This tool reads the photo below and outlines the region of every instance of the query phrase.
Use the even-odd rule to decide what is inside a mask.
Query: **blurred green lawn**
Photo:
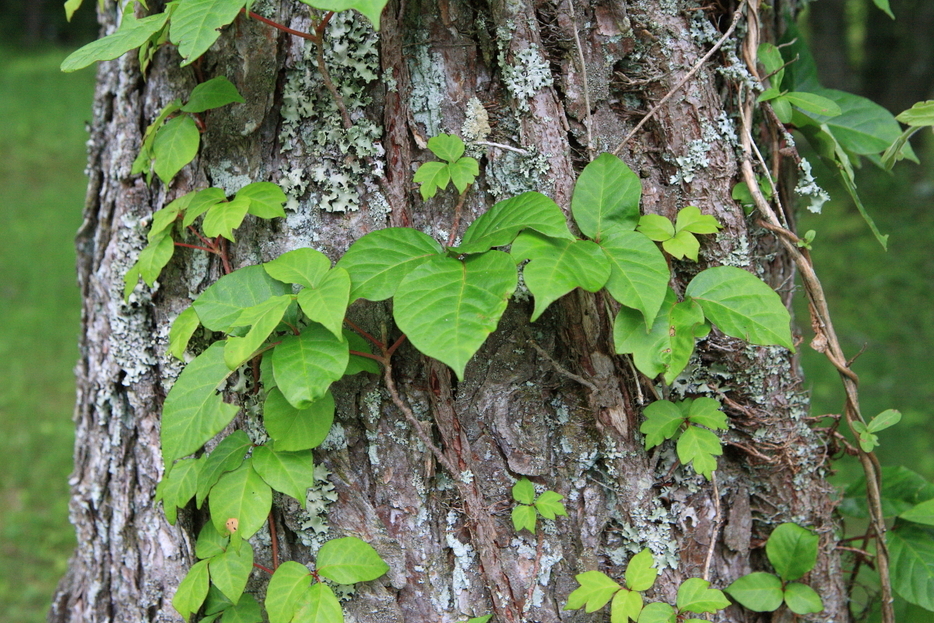
[[[66,76],[57,70],[66,53],[58,50],[20,52],[0,49],[0,227],[4,233],[0,251],[0,455],[4,464],[0,468],[0,622],[25,623],[44,621],[55,585],[63,573],[74,544],[73,530],[68,523],[68,477],[72,464],[74,384],[72,370],[76,360],[79,328],[79,293],[75,280],[73,235],[80,224],[85,186],[85,123],[90,120],[94,77],[92,70]]]

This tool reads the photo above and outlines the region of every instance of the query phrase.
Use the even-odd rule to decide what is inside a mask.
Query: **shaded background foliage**
[[[0,213],[5,235],[0,248],[0,458],[0,622],[43,621],[51,594],[74,544],[67,518],[68,475],[72,460],[73,364],[77,357],[78,305],[72,239],[81,221],[85,130],[94,82],[93,69],[63,76],[57,68],[66,53],[98,35],[91,0],[68,25],[59,0],[0,0]],[[934,480],[933,426],[934,366],[930,365],[934,336],[934,257],[930,252],[934,225],[934,136],[925,131],[920,151],[923,165],[901,164],[891,176],[868,166],[857,176],[861,191],[881,230],[891,235],[888,253],[883,251],[826,170],[818,176],[834,198],[820,215],[800,214],[799,230],[817,230],[813,253],[845,348],[852,356],[866,348],[853,367],[862,378],[864,411],[869,416],[890,407],[900,409],[905,417],[900,425],[883,433],[879,454],[885,464],[902,464]],[[934,98],[934,6],[930,0],[890,0],[898,20],[890,21],[867,0],[817,0],[801,18],[825,85],[868,96],[897,114],[916,101]],[[839,413],[844,399],[835,373],[818,353],[802,348],[802,361],[813,400],[812,414]],[[839,463],[841,483],[855,472],[844,460]],[[806,325],[806,308],[800,303],[797,312]]]

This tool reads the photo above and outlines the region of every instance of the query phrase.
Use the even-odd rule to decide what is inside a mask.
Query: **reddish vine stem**
[[[402,334],[396,341],[386,352],[386,357],[391,357],[398,348],[406,339],[406,335]]]
[[[216,253],[217,251],[211,241],[201,234],[193,225],[189,225],[188,230],[192,232],[201,242],[204,245],[211,248],[211,252]]]
[[[227,240],[219,235],[216,240],[216,245],[219,249],[219,254],[221,258],[223,265],[225,275],[229,275],[233,270],[230,264],[227,249]]]
[[[271,509],[268,518],[270,532],[271,546],[272,552],[273,570],[278,569],[279,565],[277,530],[274,516]]]
[[[258,563],[253,562],[253,567],[260,569],[270,574],[271,575],[275,573],[275,571]]]
[[[448,247],[452,246],[455,240],[461,218],[462,209],[465,202],[466,196],[471,186],[468,186],[460,196],[455,209],[455,214],[451,230],[448,237],[447,244]]]
[[[245,9],[241,9],[241,13],[248,15],[250,18],[255,19],[272,27],[292,35],[314,42],[316,45],[320,43],[320,39],[316,35],[292,29],[284,25]]]
[[[380,341],[358,326],[352,321],[345,317],[344,322],[353,330],[358,333],[382,351],[386,349],[385,344]]]
[[[333,12],[327,12],[316,28],[317,37],[316,46],[316,55],[319,72],[336,105],[340,112],[344,128],[348,130],[352,129],[353,125],[342,96],[333,83],[325,62],[323,40],[324,29],[333,15]]]
[[[369,353],[359,351],[351,350],[349,350],[350,355],[354,355],[372,359],[382,363],[385,361],[385,358],[380,356]]]
[[[200,250],[211,253],[218,254],[218,252],[214,249],[198,245],[194,245],[185,243],[178,242],[174,242],[175,247],[176,246],[194,249]]]

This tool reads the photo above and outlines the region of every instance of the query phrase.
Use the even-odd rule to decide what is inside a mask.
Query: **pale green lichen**
[[[409,96],[409,108],[415,121],[423,126],[428,137],[435,136],[442,132],[442,105],[445,100],[446,86],[444,60],[439,53],[430,51],[427,42],[413,46],[412,53],[408,58],[411,86]]]
[[[501,52],[500,59],[504,85],[516,101],[517,107],[520,111],[526,112],[530,111],[528,100],[532,98],[541,89],[552,86],[553,78],[549,65],[537,46],[534,44],[513,54],[513,63],[506,62],[505,55]]]
[[[468,102],[465,111],[465,119],[462,125],[461,131],[463,138],[466,142],[485,141],[491,132],[488,112],[478,98],[472,97]]]
[[[320,464],[315,466],[315,484],[306,491],[306,509],[299,511],[298,520],[302,529],[296,534],[300,541],[314,552],[326,541],[329,528],[327,518],[329,506],[338,500],[338,494],[334,486],[329,480],[330,472],[324,465]]]
[[[547,195],[553,189],[553,182],[546,177],[550,168],[548,157],[528,147],[524,153],[506,151],[497,157],[490,160],[486,168],[487,181],[489,192],[497,199],[504,199],[529,191],[537,191]]]
[[[822,207],[830,198],[829,194],[818,185],[812,173],[812,166],[805,158],[801,158],[799,165],[799,169],[800,173],[798,182],[794,190],[796,194],[800,195],[809,201],[807,208],[810,212],[819,214],[822,210]]]

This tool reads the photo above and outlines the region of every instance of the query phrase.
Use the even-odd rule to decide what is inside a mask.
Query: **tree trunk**
[[[394,0],[386,10],[378,37],[358,14],[338,13],[329,26],[326,57],[356,127],[346,132],[318,73],[311,44],[251,20],[240,18],[200,62],[181,70],[174,46],[163,47],[144,80],[134,53],[101,65],[90,145],[90,189],[78,242],[80,283],[84,293],[82,355],[78,367],[77,443],[71,512],[79,543],[50,613],[50,622],[178,621],[170,599],[193,560],[193,540],[206,515],[190,506],[171,527],[153,498],[160,477],[159,418],[161,403],[182,367],[165,353],[170,322],[221,273],[219,263],[198,251],[179,249],[154,290],[139,286],[128,304],[122,303],[123,275],[143,247],[149,216],[177,195],[213,184],[233,192],[250,181],[278,181],[290,195],[286,221],[246,221],[230,251],[235,268],[271,260],[287,250],[310,245],[336,259],[357,237],[385,226],[413,226],[444,242],[450,233],[456,200],[445,195],[423,202],[412,182],[414,167],[429,158],[424,141],[445,130],[479,142],[482,174],[468,197],[459,231],[496,201],[526,190],[539,190],[568,209],[575,176],[588,160],[588,99],[595,153],[611,150],[705,53],[732,17],[687,1],[610,3],[593,0],[438,2]],[[336,386],[338,413],[330,438],[314,454],[323,469],[308,512],[280,497],[274,509],[281,558],[307,562],[326,539],[353,534],[372,544],[391,567],[384,578],[360,585],[344,606],[349,621],[450,622],[494,612],[498,621],[606,620],[606,614],[563,610],[576,574],[598,568],[619,579],[631,554],[649,546],[664,571],[649,597],[671,602],[682,579],[704,576],[720,589],[750,570],[765,569],[762,542],[779,522],[794,521],[820,533],[822,554],[810,578],[827,608],[819,620],[849,620],[833,524],[824,442],[806,426],[807,404],[792,353],[779,347],[755,347],[715,332],[700,342],[691,365],[670,389],[672,396],[721,395],[732,423],[713,483],[678,465],[669,445],[646,453],[638,430],[655,385],[637,374],[627,356],[614,355],[607,300],[576,290],[530,325],[530,302],[518,296],[458,383],[448,368],[403,345],[394,359],[395,384],[421,420],[431,423],[434,440],[462,472],[451,478],[422,444],[375,375],[359,375]],[[621,156],[643,180],[643,211],[672,217],[685,205],[696,205],[726,226],[702,248],[701,264],[750,267],[790,300],[793,269],[772,237],[748,220],[729,194],[738,177],[732,91],[716,71],[717,55],[623,149]],[[144,129],[165,104],[218,74],[231,78],[247,101],[207,113],[201,155],[167,187],[129,175]],[[531,536],[510,524],[510,487],[520,475],[564,495],[569,514]],[[298,30],[309,30],[307,6],[257,1],[253,10]],[[349,311],[355,322],[377,335],[386,326],[397,337],[386,303],[357,304]],[[259,562],[270,567],[270,532],[265,528],[252,540]],[[675,262],[677,290],[698,270],[690,262]],[[717,621],[753,621],[758,616],[731,606]],[[262,595],[268,576],[255,570],[247,590]],[[241,427],[257,426],[248,407],[234,422]],[[111,28],[116,17],[110,5],[101,20]]]

